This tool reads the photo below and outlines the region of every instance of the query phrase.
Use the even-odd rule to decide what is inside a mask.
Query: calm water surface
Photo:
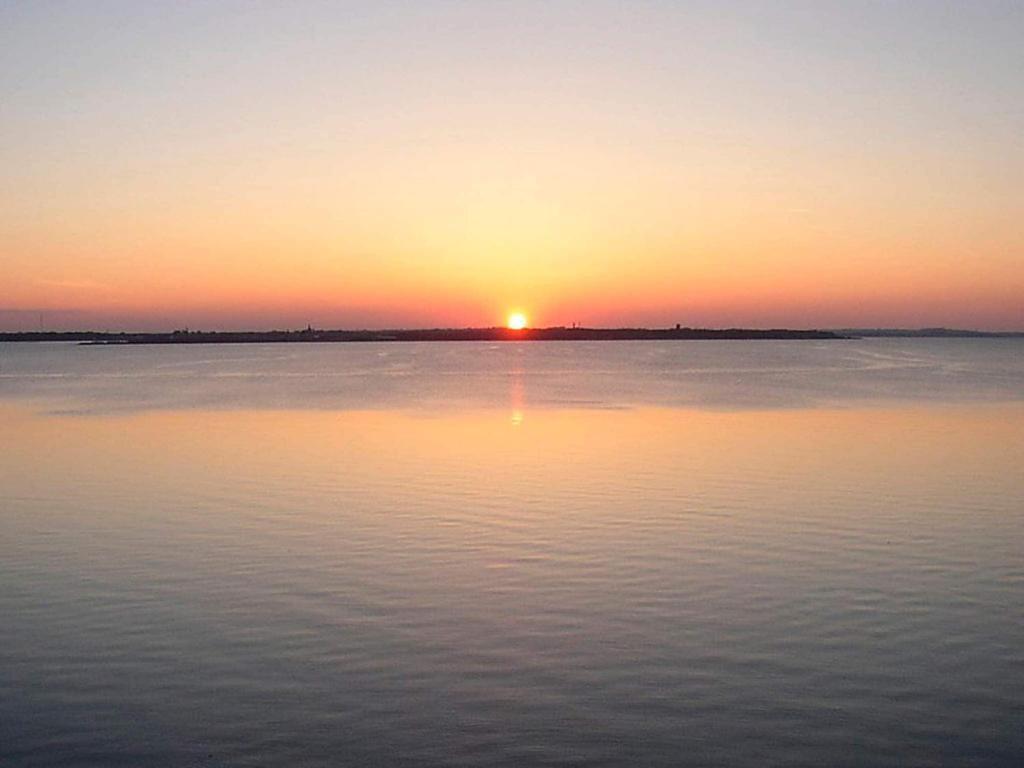
[[[1024,343],[1012,340],[875,340],[840,342],[681,342],[104,347],[0,344],[0,766],[117,766],[938,765],[1021,766],[1024,757]]]

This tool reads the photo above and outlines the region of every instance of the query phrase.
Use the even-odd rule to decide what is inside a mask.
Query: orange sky
[[[383,11],[372,5],[184,8],[177,4],[112,4],[102,9],[7,7],[0,10],[0,166],[0,329],[79,328],[464,326],[502,324],[510,309],[522,309],[534,325],[917,326],[1024,328],[1024,86],[1024,55],[1013,34],[1024,18],[1011,6],[795,4],[784,6],[650,3],[630,10],[612,4],[453,4],[437,1]]]

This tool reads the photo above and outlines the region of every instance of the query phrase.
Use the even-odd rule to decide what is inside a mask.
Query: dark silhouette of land
[[[195,344],[303,342],[327,342],[514,341],[608,341],[631,340],[804,340],[841,339],[842,335],[831,331],[778,329],[711,329],[677,327],[668,329],[556,327],[515,330],[502,327],[446,329],[344,330],[320,330],[309,327],[303,330],[265,331],[198,331],[180,330],[169,333],[54,332],[0,333],[0,341],[76,341],[88,344]]]
[[[761,329],[715,329],[679,327],[659,329],[559,327],[516,329],[501,327],[370,330],[321,330],[310,327],[300,330],[246,331],[199,331],[179,330],[168,333],[72,331],[58,332],[18,332],[0,333],[0,341],[19,342],[75,341],[86,344],[192,344],[320,342],[522,341],[615,341],[638,340],[822,340],[870,337],[895,338],[1023,338],[1024,332],[998,332],[936,328],[914,329],[849,329],[827,330]]]
[[[1002,332],[944,328],[940,327],[915,329],[885,328],[864,328],[836,329],[835,332],[845,336],[863,338],[1009,338],[1019,338],[1024,337],[1024,331],[1008,331]]]

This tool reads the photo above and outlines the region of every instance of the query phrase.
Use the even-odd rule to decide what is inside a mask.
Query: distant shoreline
[[[778,329],[709,329],[687,328],[654,329],[640,328],[578,328],[560,327],[514,330],[501,327],[481,328],[364,330],[320,330],[311,328],[286,331],[175,331],[170,333],[44,332],[0,333],[0,341],[75,341],[86,344],[106,345],[121,344],[299,343],[304,342],[340,343],[373,342],[442,342],[569,341],[682,340],[815,340],[842,339],[843,335],[831,331]]]
[[[575,341],[705,340],[837,340],[858,338],[1023,338],[1024,332],[993,332],[937,328],[927,329],[844,329],[838,330],[669,328],[665,329],[553,327],[516,330],[500,327],[485,328],[364,330],[321,330],[315,329],[271,331],[193,331],[183,330],[166,333],[70,331],[62,332],[24,332],[0,333],[1,342],[77,342],[89,345],[237,344],[250,343],[283,343],[438,342]]]

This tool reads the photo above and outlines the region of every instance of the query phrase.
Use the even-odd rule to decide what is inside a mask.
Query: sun
[[[512,330],[521,330],[526,328],[528,324],[528,320],[525,314],[518,312],[511,312],[507,319],[507,327]]]

